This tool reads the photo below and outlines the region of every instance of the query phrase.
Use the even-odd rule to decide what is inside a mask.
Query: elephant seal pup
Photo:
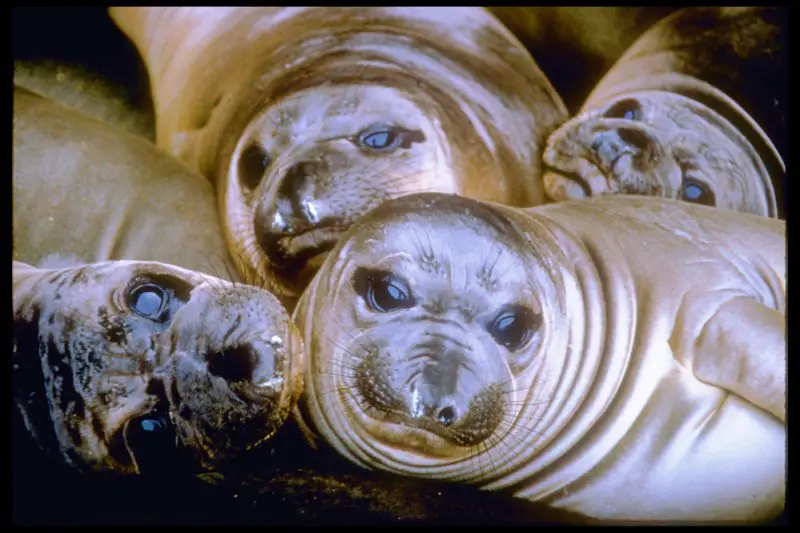
[[[658,198],[611,196],[521,209],[431,192],[388,201],[358,222],[340,240],[299,302],[294,315],[308,354],[302,410],[316,431],[341,454],[363,467],[430,479],[472,483],[599,519],[650,521],[764,521],[779,513],[785,499],[785,370],[786,250],[784,221]]]
[[[252,286],[236,284],[163,263],[118,260],[54,269],[44,269],[13,261],[13,327],[12,376],[13,399],[30,434],[45,451],[60,454],[65,462],[80,470],[135,474],[163,473],[187,450],[193,467],[208,469],[269,439],[285,421],[302,387],[302,345],[288,315],[271,294]]]
[[[527,51],[499,21],[481,7],[258,7],[170,8],[114,7],[109,14],[139,49],[149,70],[156,115],[157,144],[216,182],[224,228],[230,249],[249,269],[265,278],[271,290],[292,304],[339,235],[357,218],[388,198],[419,191],[449,192],[514,205],[542,204],[541,151],[546,136],[567,118],[566,107]]]
[[[597,85],[579,114],[549,136],[543,162],[554,170],[544,174],[544,187],[549,198],[559,200],[602,194],[640,194],[682,199],[691,202],[773,217],[783,216],[782,191],[785,187],[786,99],[787,75],[785,10],[777,7],[692,7],[675,12],[641,36]]]

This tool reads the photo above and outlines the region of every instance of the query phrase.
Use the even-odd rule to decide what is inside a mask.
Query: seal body
[[[785,174],[787,67],[785,42],[787,37],[786,11],[776,7],[689,7],[672,14],[643,34],[625,53],[591,93],[579,113],[550,136],[544,155],[545,164],[554,170],[543,177],[547,197],[557,200],[603,194],[636,194],[662,196],[772,217],[782,216],[782,193]]]
[[[158,474],[175,467],[184,450],[192,468],[209,468],[270,438],[287,417],[300,390],[301,344],[285,310],[270,293],[250,286],[235,284],[163,263],[117,260],[56,269],[40,269],[21,262],[13,261],[13,332],[12,377],[13,398],[28,431],[45,451],[60,455],[66,463],[78,469],[129,474]]]
[[[191,457],[190,467],[216,468],[223,461],[268,439],[287,417],[301,389],[302,347],[286,310],[270,292],[238,282],[217,221],[213,191],[205,179],[141,139],[21,89],[15,87],[13,156],[14,401],[28,430],[46,450],[52,450],[75,468],[141,474],[144,461],[170,467],[169,452],[177,442]],[[232,273],[230,282],[202,272]]]
[[[13,226],[14,260],[36,265],[52,255],[71,257],[78,263],[125,259],[162,262],[239,281],[237,270],[227,251],[218,216],[213,189],[203,177],[139,137],[93,119],[21,88],[15,88],[13,127]]]
[[[319,258],[354,220],[386,199],[417,191],[441,191],[516,205],[536,205],[543,201],[540,171],[541,147],[547,134],[566,118],[566,107],[528,53],[500,22],[482,8],[300,7],[223,8],[111,8],[111,16],[139,49],[149,70],[155,107],[158,145],[210,178],[219,192],[222,219],[231,250],[276,293],[293,302],[318,266]]]
[[[362,219],[339,241],[293,313],[309,355],[303,411],[321,437],[347,458],[364,467],[424,478],[471,483],[599,519],[645,521],[754,521],[774,518],[784,505],[786,456],[785,222],[666,199],[619,195],[520,209],[443,194],[418,194],[387,202]]]

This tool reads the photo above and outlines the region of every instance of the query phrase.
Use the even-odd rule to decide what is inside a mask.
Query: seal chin
[[[339,226],[319,227],[290,235],[260,230],[260,226],[256,226],[256,236],[259,247],[267,257],[274,269],[283,275],[287,276],[301,272],[309,264],[317,265],[321,264],[320,256],[326,255],[335,245],[340,235],[344,232],[345,228]]]

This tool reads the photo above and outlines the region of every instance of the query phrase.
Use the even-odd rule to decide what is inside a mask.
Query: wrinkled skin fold
[[[334,249],[294,311],[308,354],[302,414],[322,440],[356,464],[409,476],[476,484],[599,519],[646,521],[760,521],[776,517],[785,502],[786,289],[785,222],[670,200],[621,195],[521,209],[441,194],[418,194],[387,202],[353,226]]]

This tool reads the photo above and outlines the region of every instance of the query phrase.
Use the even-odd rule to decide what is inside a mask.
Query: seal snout
[[[322,162],[299,162],[289,168],[280,180],[274,195],[267,194],[256,210],[254,224],[254,231],[257,243],[278,270],[296,269],[313,257],[329,250],[334,246],[343,223],[338,217],[330,216],[324,206],[314,195],[319,176],[328,173],[327,165]]]
[[[447,427],[457,422],[467,409],[468,405],[459,405],[457,395],[457,388],[459,373],[463,370],[461,362],[464,358],[462,354],[449,352],[440,355],[433,353],[425,353],[414,356],[412,360],[425,360],[424,366],[410,386],[407,402],[409,414],[412,418],[424,418]]]
[[[645,155],[649,153],[652,142],[649,136],[638,128],[627,126],[620,126],[602,130],[595,134],[590,146],[595,159],[607,172],[612,172],[617,161],[624,155],[638,156]]]
[[[209,374],[224,379],[232,388],[239,389],[244,386],[252,388],[259,398],[278,401],[283,391],[283,361],[282,340],[276,336],[269,341],[258,340],[236,344],[206,355],[207,366]]]

